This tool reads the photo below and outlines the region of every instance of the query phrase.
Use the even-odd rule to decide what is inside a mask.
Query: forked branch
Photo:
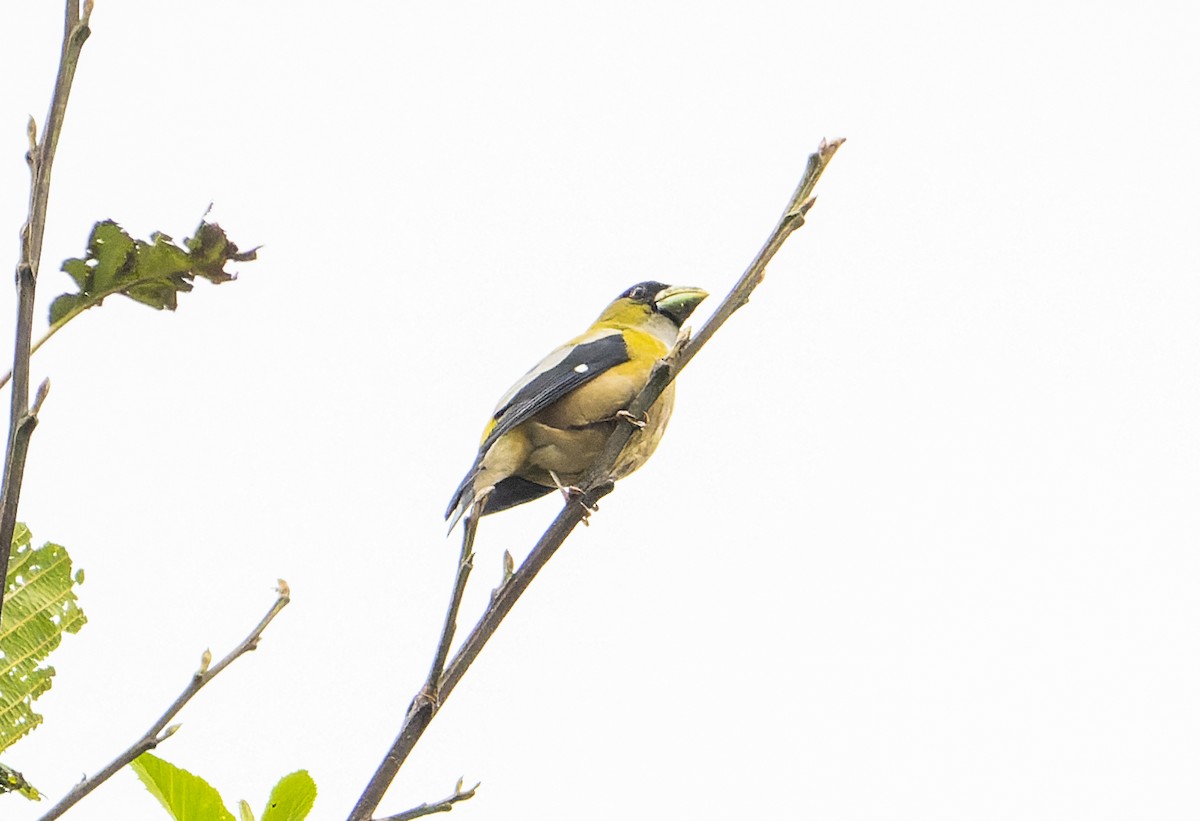
[[[463,789],[464,781],[461,777],[457,783],[453,794],[439,801],[429,803],[425,803],[406,811],[379,820],[382,821],[408,821],[436,813],[448,812],[452,810],[454,804],[472,798],[480,785],[478,782],[468,790]]]

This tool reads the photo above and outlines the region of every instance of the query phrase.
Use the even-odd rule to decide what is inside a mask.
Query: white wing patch
[[[617,329],[605,329],[587,333],[570,343],[557,348],[531,369],[506,392],[497,403],[493,413],[504,407],[524,388],[534,379],[543,373],[553,369],[569,356],[572,350],[578,345],[589,343],[608,336],[622,333]],[[587,365],[583,365],[586,371],[575,370],[580,373],[586,372]]]

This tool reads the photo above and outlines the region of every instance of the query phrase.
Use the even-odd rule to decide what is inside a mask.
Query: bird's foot
[[[598,504],[587,505],[582,499],[584,492],[581,488],[573,485],[564,485],[554,471],[549,471],[550,476],[554,482],[557,489],[561,492],[566,503],[573,501],[578,501],[584,508],[584,514],[581,521],[585,526],[589,526],[589,518],[591,513],[599,510]]]
[[[548,471],[551,478],[566,502],[570,502],[573,498],[577,498],[583,495],[583,490],[577,486],[571,485],[565,485],[554,471]]]
[[[638,417],[626,410],[618,410],[615,418],[624,420],[636,428],[640,430],[646,427],[648,420],[648,414],[644,412]]]

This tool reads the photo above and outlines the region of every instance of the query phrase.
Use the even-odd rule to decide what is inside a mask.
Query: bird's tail
[[[475,485],[478,471],[474,468],[457,488],[444,517],[449,520],[451,532],[459,521],[477,502],[482,501],[482,509],[478,515],[485,515],[501,511],[541,497],[553,491],[553,487],[545,486],[517,476],[510,476],[498,482],[493,486],[476,490]]]
[[[477,466],[473,466],[464,478],[454,493],[449,505],[446,510],[444,516],[450,523],[448,532],[453,531],[460,519],[471,507],[475,501],[474,483],[477,473]]]

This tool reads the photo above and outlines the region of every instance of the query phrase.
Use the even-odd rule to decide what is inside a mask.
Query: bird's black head
[[[635,303],[647,305],[653,312],[669,319],[678,327],[682,325],[701,301],[707,297],[707,293],[701,289],[690,287],[672,286],[656,281],[644,281],[629,288],[617,299],[627,299]]]
[[[631,287],[621,294],[619,298],[627,298],[637,302],[653,306],[656,295],[661,291],[669,287],[663,283],[655,281],[644,281]]]

